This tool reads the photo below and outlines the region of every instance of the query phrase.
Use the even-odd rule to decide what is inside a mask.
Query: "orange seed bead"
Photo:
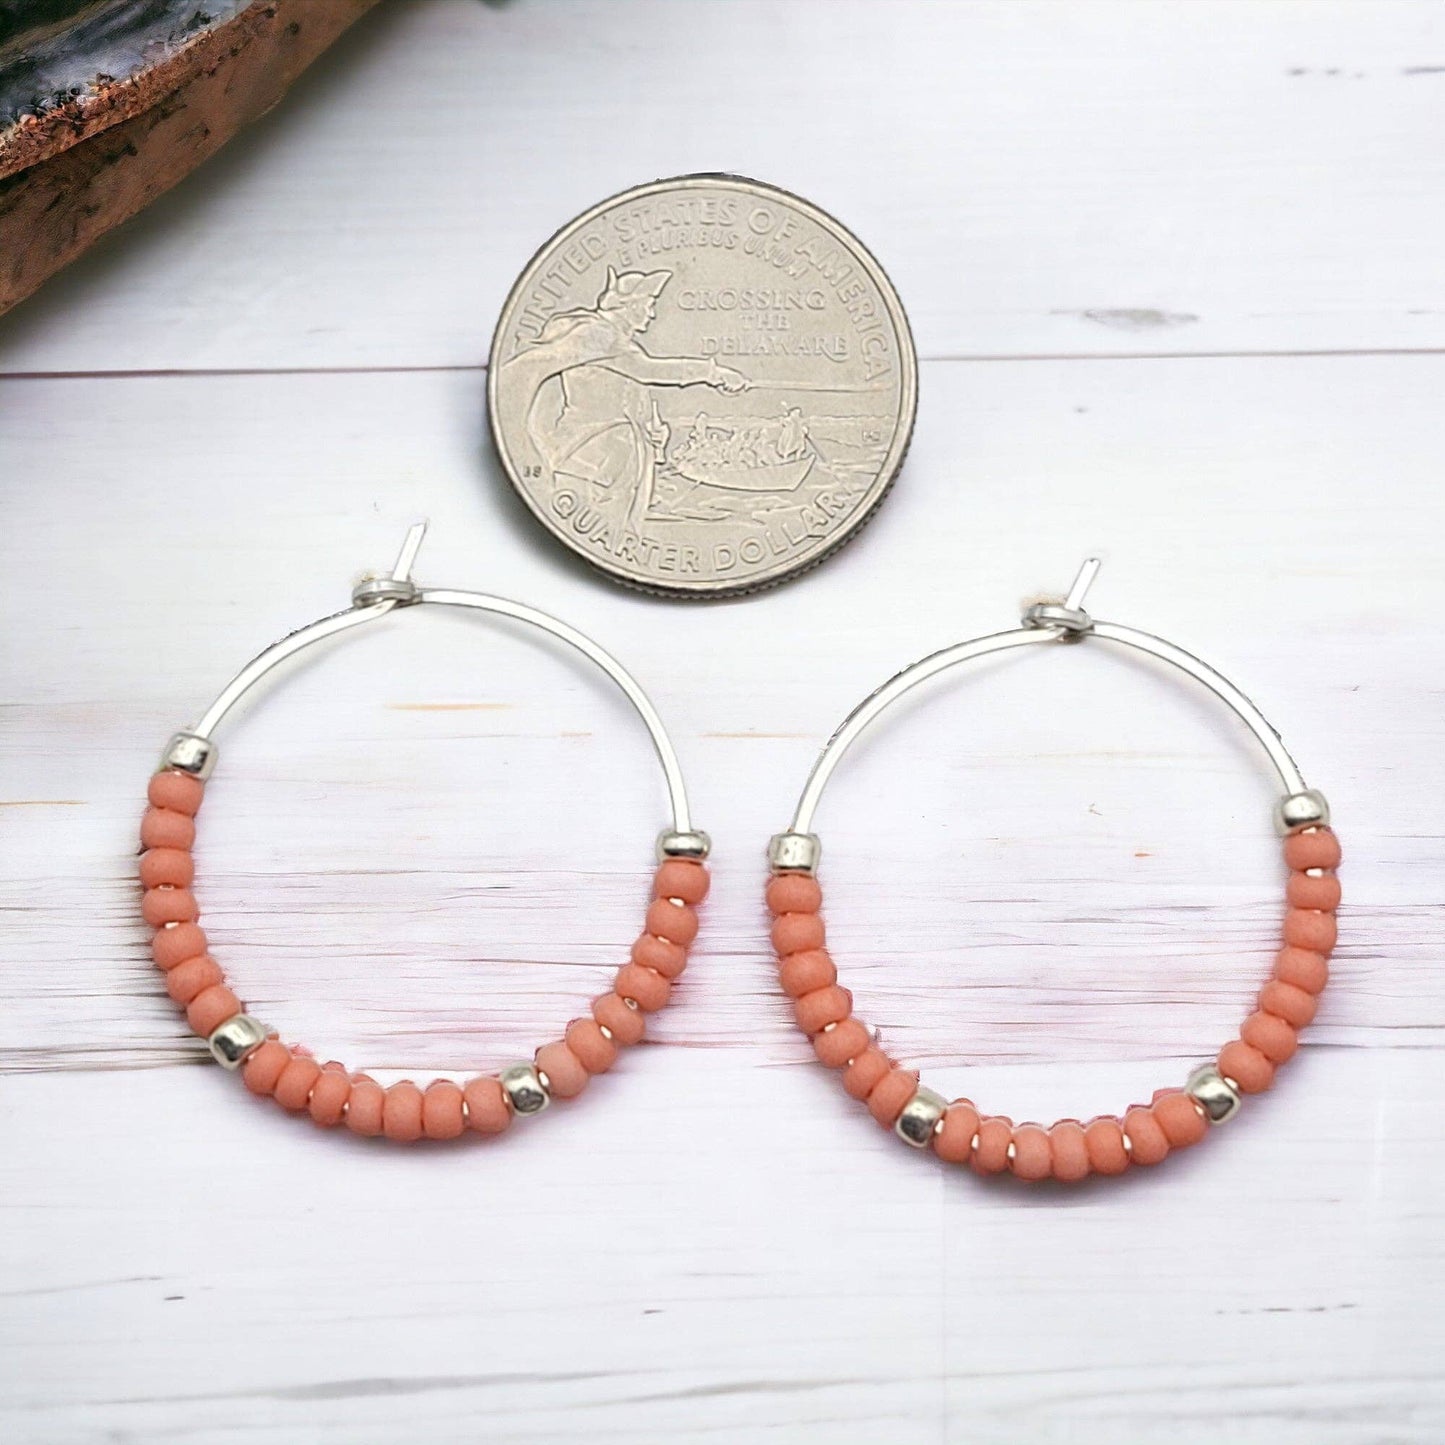
[[[653,894],[655,898],[679,898],[687,904],[695,905],[703,901],[709,892],[710,880],[706,868],[699,862],[677,859],[669,859],[660,865],[654,877]]]
[[[387,1138],[396,1142],[412,1142],[423,1136],[423,1098],[421,1089],[411,1080],[402,1080],[386,1088],[383,1104],[382,1129]]]
[[[151,942],[152,954],[158,966],[164,970],[168,970],[187,960],[206,953],[208,944],[207,936],[200,926],[194,923],[181,923],[171,927],[164,927],[156,932]]]
[[[193,893],[188,888],[160,887],[147,890],[142,898],[142,913],[146,923],[158,928],[170,923],[194,922],[199,915],[198,905]]]
[[[1294,870],[1302,870],[1314,867],[1332,869],[1339,865],[1342,855],[1340,844],[1335,834],[1326,827],[1292,835],[1284,840],[1284,854],[1287,865]]]
[[[344,1069],[328,1065],[322,1069],[312,1089],[308,1109],[310,1116],[317,1125],[323,1127],[334,1127],[340,1123],[346,1112],[352,1089],[351,1079]]]
[[[667,1004],[672,988],[671,983],[654,970],[637,963],[629,963],[618,969],[613,990],[621,997],[633,999],[644,1012],[656,1012]]]
[[[1099,1116],[1084,1126],[1084,1140],[1090,1166],[1094,1173],[1106,1176],[1123,1174],[1129,1168],[1130,1158],[1124,1145],[1122,1121],[1112,1116]]]
[[[218,984],[205,989],[193,998],[187,1008],[187,1020],[193,1031],[200,1036],[208,1038],[223,1022],[243,1011],[242,1003],[229,988]]]
[[[461,1135],[465,1127],[462,1089],[454,1082],[447,1080],[434,1080],[422,1094],[422,1127],[425,1137],[436,1140],[452,1139]]]
[[[278,1039],[267,1039],[246,1060],[242,1067],[242,1077],[247,1090],[259,1096],[267,1096],[273,1093],[276,1083],[291,1057],[289,1050]]]
[[[165,975],[166,989],[172,1000],[179,1005],[186,1006],[204,990],[224,982],[224,976],[218,964],[208,955],[202,955],[177,965]]]
[[[645,1034],[645,1018],[640,1009],[635,1009],[626,1004],[623,999],[614,992],[602,995],[593,1001],[591,1011],[595,1021],[609,1030],[618,1045],[631,1046],[641,1041]]]
[[[469,1130],[484,1135],[493,1135],[503,1133],[512,1123],[512,1115],[499,1080],[492,1076],[479,1076],[468,1081],[463,1091],[467,1107],[467,1122]]]
[[[817,1033],[828,1024],[840,1022],[851,1014],[853,1001],[850,991],[837,984],[811,991],[795,1001],[795,1014],[800,1028],[810,1036]]]
[[[198,812],[204,793],[204,783],[192,775],[173,770],[165,770],[153,774],[148,783],[147,794],[149,803],[156,807],[171,810],[192,817]]]
[[[1313,1020],[1318,1007],[1317,996],[1295,986],[1277,979],[1271,979],[1262,988],[1259,995],[1259,1006],[1262,1011],[1280,1017],[1297,1029],[1305,1027]]]
[[[1335,875],[1327,873],[1319,876],[1301,872],[1293,872],[1287,882],[1286,896],[1288,904],[1294,908],[1332,912],[1337,909],[1341,900],[1341,884]]]
[[[552,1098],[569,1099],[580,1094],[590,1081],[590,1074],[565,1042],[557,1041],[543,1046],[536,1051],[535,1060],[537,1069],[546,1076],[547,1088]]]
[[[1289,1060],[1298,1048],[1298,1035],[1296,1029],[1284,1020],[1272,1014],[1257,1010],[1246,1018],[1240,1029],[1240,1039],[1256,1048],[1273,1063],[1280,1064]]]
[[[1078,1120],[1059,1120],[1048,1130],[1048,1137],[1051,1154],[1051,1169],[1054,1177],[1065,1183],[1080,1182],[1091,1172],[1091,1158],[1088,1148],[1084,1127]]]
[[[871,1036],[866,1026],[857,1018],[849,1017],[815,1035],[813,1042],[815,1053],[821,1062],[831,1068],[841,1068],[867,1050],[871,1043]]]
[[[1337,939],[1337,925],[1334,914],[1291,908],[1285,914],[1283,933],[1285,945],[1304,948],[1327,955],[1332,951]]]
[[[980,1119],[970,1160],[970,1166],[979,1174],[996,1174],[1004,1172],[1008,1167],[1008,1150],[1012,1142],[1013,1128],[1011,1119],[1007,1116],[985,1116]]]
[[[1031,1181],[1041,1180],[1048,1177],[1052,1168],[1050,1141],[1047,1131],[1036,1123],[1024,1123],[1013,1128],[1010,1144],[1011,1157],[1008,1162],[1008,1167],[1017,1177]]]
[[[825,942],[826,930],[822,919],[817,913],[785,913],[776,917],[769,932],[775,951],[781,959],[798,952],[821,949]]]
[[[688,905],[677,905],[664,898],[653,899],[647,911],[645,927],[647,932],[685,947],[693,942],[698,931],[699,921],[696,912]]]
[[[377,1137],[383,1133],[386,1092],[376,1081],[364,1075],[354,1075],[351,1080],[351,1090],[344,1120],[349,1130],[363,1137]]]
[[[776,916],[788,913],[816,914],[820,909],[822,900],[821,888],[816,879],[808,875],[799,873],[783,873],[771,878],[766,888],[765,899],[770,912]]]
[[[847,1066],[843,1076],[845,1090],[852,1098],[865,1101],[873,1089],[892,1067],[892,1061],[875,1046],[870,1046]]]
[[[1150,1107],[1153,1115],[1172,1149],[1187,1147],[1201,1141],[1210,1127],[1201,1110],[1189,1095],[1178,1089],[1156,1091]]]
[[[932,1139],[932,1147],[939,1158],[952,1163],[966,1163],[971,1157],[973,1139],[978,1131],[980,1120],[977,1110],[969,1100],[955,1100],[948,1106]]]
[[[687,960],[687,951],[683,946],[644,932],[632,945],[630,953],[631,962],[651,969],[666,979],[674,979],[684,971]]]
[[[1311,950],[1294,947],[1285,947],[1277,954],[1274,967],[1274,976],[1307,992],[1318,995],[1326,985],[1329,976],[1328,961],[1325,955]]]
[[[918,1089],[918,1074],[914,1071],[894,1067],[885,1074],[868,1095],[867,1106],[874,1119],[885,1128],[892,1129],[903,1109]]]
[[[139,867],[139,878],[144,888],[151,889],[166,885],[179,888],[188,888],[194,880],[194,862],[191,852],[173,848],[154,848],[146,851],[141,857]]]
[[[1266,1091],[1272,1085],[1276,1070],[1275,1064],[1256,1048],[1241,1039],[1237,1039],[1225,1045],[1218,1054],[1217,1067],[1222,1076],[1233,1082],[1242,1094],[1254,1094]]]
[[[779,966],[779,979],[784,992],[795,999],[813,991],[833,985],[837,979],[836,968],[829,954],[820,948],[795,953],[782,960]]]
[[[565,1034],[565,1042],[591,1075],[607,1072],[617,1059],[617,1045],[603,1034],[595,1019],[577,1019],[568,1024]]]
[[[1130,1156],[1132,1164],[1147,1166],[1160,1163],[1170,1152],[1169,1140],[1159,1122],[1148,1106],[1133,1106],[1126,1111],[1123,1121],[1123,1128],[1131,1144]]]
[[[294,1054],[279,1077],[273,1092],[277,1102],[284,1108],[294,1113],[308,1108],[311,1089],[320,1077],[321,1069],[316,1060],[307,1056]]]
[[[146,809],[142,817],[140,833],[141,843],[148,848],[172,848],[189,851],[195,842],[196,830],[193,818],[175,810],[151,806]]]

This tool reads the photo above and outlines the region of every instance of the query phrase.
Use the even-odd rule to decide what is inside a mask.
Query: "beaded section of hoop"
[[[191,882],[195,873],[191,853],[206,783],[199,776],[176,768],[164,768],[151,777],[141,832],[142,915],[153,928],[152,952],[170,997],[186,1011],[187,1021],[225,1067],[238,1070],[251,1093],[271,1097],[290,1113],[305,1114],[319,1127],[347,1126],[353,1133],[401,1142],[501,1134],[516,1117],[537,1114],[552,1101],[576,1098],[594,1076],[611,1068],[621,1049],[644,1039],[646,1015],[666,1006],[698,928],[696,908],[707,896],[710,881],[702,856],[666,856],[654,874],[646,925],[608,991],[593,1001],[590,1016],[571,1021],[563,1039],[538,1048],[533,1061],[459,1083],[438,1079],[423,1089],[408,1079],[384,1088],[366,1074],[348,1071],[340,1062],[318,1063],[306,1050],[284,1044],[248,1014],[209,952]]]
[[[1236,1039],[1221,1049],[1215,1062],[1194,1070],[1184,1088],[1157,1090],[1148,1104],[1131,1106],[1120,1116],[1060,1120],[1050,1126],[985,1115],[967,1098],[946,1103],[876,1046],[871,1030],[852,1013],[852,994],[837,983],[837,970],[827,950],[820,884],[810,873],[778,870],[769,880],[766,892],[781,985],[793,1002],[797,1020],[822,1064],[842,1071],[846,1092],[865,1104],[877,1122],[917,1149],[931,1147],[938,1157],[986,1175],[1009,1173],[1021,1179],[1078,1182],[1091,1174],[1118,1175],[1133,1167],[1157,1164],[1173,1152],[1199,1142],[1211,1128],[1235,1115],[1242,1097],[1270,1089],[1279,1066],[1296,1053],[1300,1030],[1313,1019],[1335,941],[1340,888],[1335,872],[1342,855],[1337,837],[1327,826],[1317,826],[1286,836],[1283,852],[1289,872],[1282,942],[1270,977]]]

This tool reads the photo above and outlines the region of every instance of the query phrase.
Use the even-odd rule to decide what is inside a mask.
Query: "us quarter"
[[[841,224],[805,200],[751,179],[698,174],[644,185],[604,201],[563,228],[539,251],[517,280],[501,313],[490,355],[487,404],[493,437],[507,476],[537,520],[561,542],[620,583],[688,599],[728,596],[775,585],[818,564],[858,532],[884,499],[905,456],[916,410],[917,362],[904,308],[879,264]]]

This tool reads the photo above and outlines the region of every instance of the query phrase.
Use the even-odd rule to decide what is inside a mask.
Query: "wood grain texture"
[[[806,582],[709,607],[646,600],[559,557],[510,497],[490,455],[481,405],[489,279],[600,189],[600,142],[534,152],[510,207],[475,217],[456,186],[420,219],[406,204],[331,244],[369,257],[342,288],[298,199],[317,149],[357,122],[347,87],[327,84],[271,154],[265,126],[199,179],[172,221],[246,253],[290,227],[284,283],[253,290],[245,254],[230,274],[251,303],[222,326],[196,261],[183,312],[152,305],[151,272],[182,239],[151,223],[165,203],[0,329],[0,1439],[33,1441],[1435,1442],[1443,1435],[1441,354],[962,360],[935,343],[904,477],[875,524]],[[816,1066],[773,984],[761,907],[762,845],[786,820],[817,746],[856,699],[911,657],[1008,624],[1023,597],[1065,586],[1087,550],[1107,563],[1090,599],[1203,655],[1254,696],[1334,804],[1347,858],[1338,965],[1310,1043],[1278,1088],[1193,1154],[1074,1193],[983,1187],[884,1136]],[[715,893],[676,1004],[632,1057],[573,1106],[491,1148],[398,1152],[324,1137],[248,1098],[188,1040],[146,960],[132,877],[139,800],[156,748],[267,641],[342,602],[361,568],[388,562],[407,524],[432,519],[421,579],[489,589],[581,622],[651,689],[683,758],[699,821],[715,835]],[[933,1083],[1019,1117],[1111,1110],[1181,1077],[1236,1027],[1267,967],[1282,887],[1269,786],[1247,734],[1208,701],[1092,643],[960,673],[917,698],[840,769],[821,815],[830,931],[860,1009]],[[493,1067],[532,1048],[604,982],[639,924],[652,836],[664,820],[647,739],[605,680],[524,633],[422,612],[390,619],[307,660],[230,723],[204,815],[198,887],[221,960],[266,1019],[328,1054],[381,1070]],[[1003,104],[999,77],[1071,74],[1079,48],[1153,64],[1075,107],[1071,146],[1104,139],[1101,111],[1140,136],[1182,131],[1229,54],[1329,56],[1370,73],[1391,52],[1424,66],[1445,7],[769,6],[768,35],[806,36],[836,74],[864,35],[914,55],[949,50],[880,120]],[[1384,144],[1382,86],[1317,78],[1320,133],[1353,136],[1351,158],[1320,168],[1302,130],[1193,137],[1215,224],[1283,254],[1336,247],[1333,276],[1291,279],[1320,304],[1271,321],[1271,352],[1308,351],[1330,329],[1368,352],[1397,351],[1396,316],[1430,305],[1436,261],[1401,241],[1386,200],[1371,218],[1341,198],[1391,188],[1360,162]],[[676,68],[701,38],[741,66],[744,39],[698,4],[685,38],[670,5],[431,6],[376,17],[402,67],[486,65],[506,24],[552,45],[574,116],[614,117],[611,161],[620,184],[677,142],[642,122],[676,103],[622,84],[641,30]],[[1171,184],[1163,157],[1120,171],[1091,204],[1149,216],[1110,302],[1223,318],[1258,283],[1253,259],[1212,266],[1178,288],[1180,239],[1205,201]],[[968,227],[969,183],[953,150],[913,154],[839,207],[898,273],[877,189],[960,218],[954,247],[993,298],[1014,273]],[[784,114],[798,127],[794,183],[841,173],[801,105],[690,111],[692,166],[761,151]],[[1067,93],[1014,108],[1031,149],[998,173],[992,225],[1017,239],[1053,184]],[[952,258],[905,253],[919,333],[988,328],[959,302]],[[128,365],[168,374],[31,377],[86,334],[130,336]],[[1099,296],[1088,237],[1074,236],[1028,283],[1087,310]],[[1228,181],[1264,158],[1299,187],[1276,230]],[[486,143],[504,169],[564,102],[544,85]],[[1393,176],[1422,176],[1437,159],[1425,112],[1395,113]],[[454,228],[455,258],[419,279],[399,263],[427,227]],[[310,373],[354,345],[355,364],[427,368]],[[1416,318],[1410,344],[1441,350],[1439,322]]]

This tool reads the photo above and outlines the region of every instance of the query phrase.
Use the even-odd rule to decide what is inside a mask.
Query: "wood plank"
[[[546,5],[480,6],[472,0],[420,0],[390,8],[325,59],[302,95],[0,328],[0,364],[9,372],[284,367],[453,366],[479,363],[510,280],[552,229],[604,194],[657,175],[711,168],[739,170],[801,191],[851,224],[894,275],[927,357],[1440,349],[1445,281],[1438,238],[1445,230],[1445,7],[1437,3],[1147,7],[1107,0],[1070,5],[844,0],[824,6],[768,0],[550,0]]]

